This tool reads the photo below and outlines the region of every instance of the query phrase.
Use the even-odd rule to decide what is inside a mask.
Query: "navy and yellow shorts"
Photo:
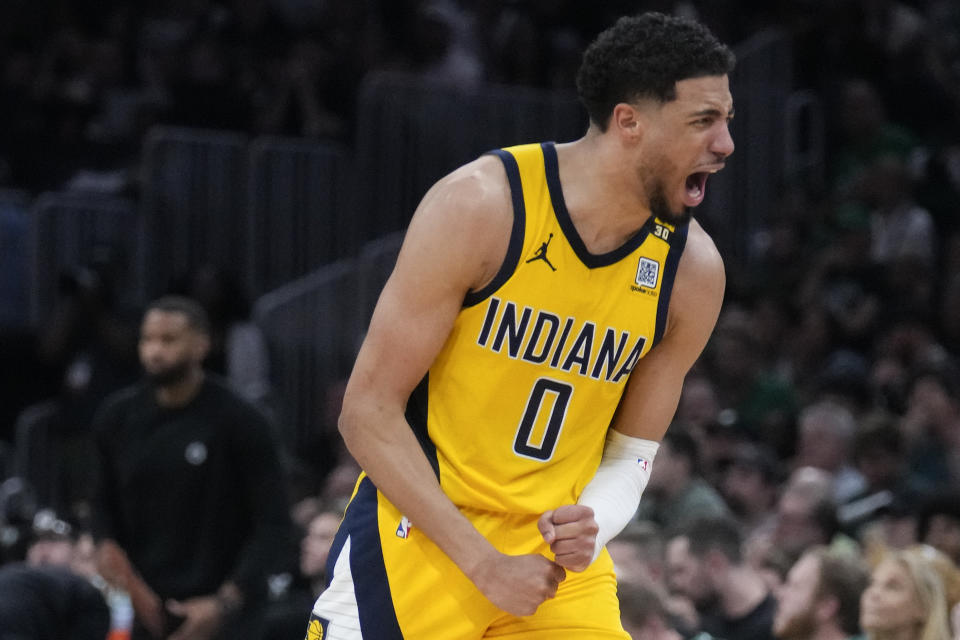
[[[375,487],[370,479],[362,476],[335,539],[328,563],[329,586],[316,602],[307,635],[308,640],[473,640],[483,638],[514,638],[528,640],[575,638],[585,640],[630,640],[621,625],[612,561],[606,551],[583,573],[568,572],[555,597],[544,602],[532,616],[512,616],[495,607],[439,548],[407,521]],[[537,516],[465,511],[465,515],[498,550],[515,555],[537,553],[552,558],[548,545],[544,542],[536,526]]]

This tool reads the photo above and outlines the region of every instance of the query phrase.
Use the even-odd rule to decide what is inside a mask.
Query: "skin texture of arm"
[[[485,157],[467,165],[440,181],[427,193],[412,219],[395,269],[383,291],[345,393],[339,428],[349,449],[375,485],[451,559],[491,602],[510,614],[529,615],[547,598],[553,597],[566,572],[542,555],[509,556],[499,552],[483,537],[444,494],[404,415],[407,400],[446,341],[467,291],[478,289],[491,280],[505,256],[512,220],[511,200],[503,169],[495,158]]]

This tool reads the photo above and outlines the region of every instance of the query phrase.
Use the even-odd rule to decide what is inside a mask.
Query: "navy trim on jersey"
[[[341,538],[342,531],[351,536],[350,564],[358,608],[361,630],[364,637],[388,640],[404,640],[395,612],[386,571],[379,534],[377,489],[368,476],[361,481],[357,492],[346,511],[344,519],[336,538]],[[337,558],[334,554],[332,549],[330,558]],[[340,540],[340,550],[344,543]]]
[[[507,252],[504,260],[499,270],[491,282],[481,289],[470,292],[464,298],[463,307],[469,307],[480,303],[499,289],[515,271],[521,257],[525,233],[525,207],[519,168],[516,160],[508,151],[497,149],[487,153],[500,157],[504,165],[510,187],[514,215],[511,235]]]
[[[436,447],[428,435],[428,400],[429,372],[421,381],[411,394],[408,400],[405,416],[413,432],[432,467],[439,481],[439,465]]]
[[[685,224],[676,227],[670,237],[670,249],[665,263],[658,304],[655,332],[651,348],[655,347],[662,337],[665,331],[670,299],[674,282],[680,259],[684,249],[690,224]]]
[[[344,512],[344,517],[333,539],[326,563],[326,575],[328,579],[334,575],[336,561],[340,556],[346,541],[350,534],[347,523],[347,517],[349,513],[351,501]]]
[[[555,145],[551,142],[540,143],[543,151],[545,166],[545,176],[556,217],[561,228],[570,245],[583,264],[589,268],[595,268],[608,266],[617,262],[631,253],[643,243],[649,231],[649,225],[645,224],[630,238],[620,247],[603,254],[594,254],[590,253],[576,229],[565,203],[560,182],[558,160]]]

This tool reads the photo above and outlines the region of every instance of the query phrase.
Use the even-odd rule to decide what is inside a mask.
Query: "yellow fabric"
[[[404,637],[419,640],[475,640],[492,637],[532,640],[576,637],[586,640],[628,640],[629,636],[622,630],[612,561],[605,551],[584,573],[568,572],[555,597],[541,605],[534,615],[520,618],[502,612],[483,596],[446,555],[418,530],[415,523],[405,523],[405,538],[398,535],[398,524],[404,519],[394,506],[379,493],[378,519],[384,564],[387,570],[395,613]],[[535,516],[507,515],[465,510],[465,514],[485,537],[501,550],[511,549],[513,553],[538,553],[552,558],[537,529]]]
[[[653,346],[658,307],[670,243],[658,236],[669,237],[674,227],[658,222],[646,225],[641,245],[610,265],[589,267],[573,247],[557,217],[549,190],[542,146],[537,144],[507,148],[519,167],[525,218],[520,256],[511,276],[485,299],[461,310],[450,336],[428,374],[428,436],[436,448],[441,486],[456,505],[480,510],[536,515],[563,504],[573,504],[598,467],[607,430],[634,363]]]

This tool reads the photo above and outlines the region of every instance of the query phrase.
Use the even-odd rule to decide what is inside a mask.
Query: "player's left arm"
[[[686,249],[680,262],[671,298],[667,327],[661,340],[633,369],[622,400],[609,431],[600,467],[581,495],[577,505],[565,505],[547,513],[540,519],[540,529],[556,556],[556,562],[569,570],[582,571],[595,559],[604,545],[624,528],[635,513],[648,479],[659,444],[675,414],[686,375],[704,349],[716,323],[723,300],[725,277],[722,260],[713,242],[694,220],[690,225]]]
[[[704,349],[713,331],[721,308],[725,286],[725,275],[722,260],[713,242],[698,223],[691,221],[687,246],[680,263],[671,298],[667,327],[661,342],[639,361],[631,373],[623,399],[613,422],[613,429],[626,436],[660,442],[676,412],[685,377]]]

